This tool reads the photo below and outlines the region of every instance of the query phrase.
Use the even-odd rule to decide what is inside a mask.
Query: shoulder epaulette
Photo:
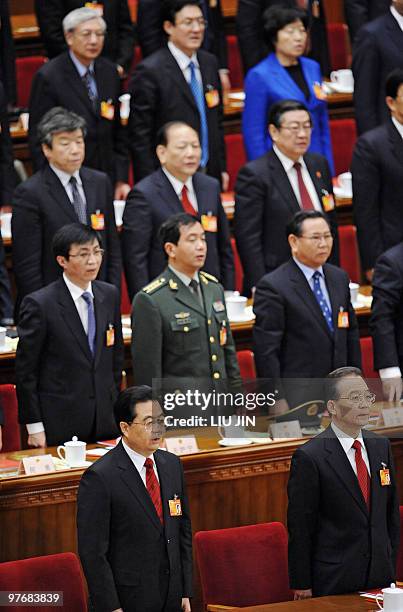
[[[167,280],[163,277],[159,277],[144,287],[142,290],[148,294],[152,293],[163,286],[167,283]]]
[[[204,271],[201,271],[198,273],[207,279],[217,283],[219,283],[219,280],[214,276]]]

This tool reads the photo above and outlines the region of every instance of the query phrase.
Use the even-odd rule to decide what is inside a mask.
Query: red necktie
[[[188,196],[188,189],[186,185],[183,185],[182,192],[181,191],[182,202],[183,208],[185,212],[189,214],[194,215],[196,214],[196,211],[190,200]]]
[[[298,185],[300,196],[302,209],[309,210],[314,210],[314,206],[302,176],[301,167],[301,162],[295,162],[294,167],[297,173]]]
[[[154,461],[150,458],[146,458],[144,465],[146,469],[146,487],[149,494],[156,510],[158,517],[163,525],[163,513],[160,486],[154,470]]]
[[[355,450],[355,457],[358,481],[364,498],[367,505],[369,508],[370,494],[370,479],[367,467],[362,456],[362,452],[361,441],[355,440],[352,446]]]

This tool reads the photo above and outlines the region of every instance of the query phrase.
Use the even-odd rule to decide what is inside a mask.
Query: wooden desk
[[[17,41],[22,39],[31,38],[39,38],[40,34],[38,24],[34,13],[25,14],[11,15],[10,19],[13,37]]]
[[[368,602],[357,594],[332,596],[296,601],[245,607],[229,607],[225,608],[225,612],[270,612],[273,610],[280,612],[362,612],[375,610],[377,604]],[[209,612],[223,612],[223,608],[212,605],[207,607]]]

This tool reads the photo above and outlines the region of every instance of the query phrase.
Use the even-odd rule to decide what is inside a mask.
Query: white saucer
[[[235,323],[246,322],[251,321],[255,319],[255,315],[253,311],[253,306],[247,306],[244,311],[243,315],[235,318],[230,317],[230,323]]]
[[[324,431],[324,428],[320,426],[316,427],[305,427],[301,428],[301,432],[305,435],[316,435]]]
[[[225,447],[240,446],[244,446],[248,445],[252,443],[252,440],[248,438],[223,438],[218,441],[218,444]]]
[[[365,308],[366,306],[365,304],[359,301],[357,301],[352,304],[352,305],[354,309],[358,309]]]
[[[78,469],[86,467],[88,467],[93,464],[92,463],[91,461],[85,461],[77,465],[72,466],[66,462],[66,465],[71,469]]]
[[[353,193],[352,192],[344,191],[341,187],[335,186],[333,189],[334,195],[339,198],[350,199],[353,197]]]
[[[334,92],[339,93],[353,93],[354,91],[354,87],[349,87],[343,86],[336,82],[331,82],[327,82],[326,83]]]

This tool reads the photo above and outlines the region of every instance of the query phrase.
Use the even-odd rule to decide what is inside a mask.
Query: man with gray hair
[[[39,169],[44,163],[37,132],[38,123],[46,112],[56,106],[61,106],[82,116],[85,120],[87,128],[85,165],[107,173],[115,188],[114,199],[125,199],[130,188],[127,183],[129,159],[128,155],[127,128],[121,123],[119,109],[120,81],[116,65],[104,57],[100,57],[103,47],[106,28],[105,20],[92,9],[84,7],[70,12],[63,20],[63,30],[69,50],[48,62],[36,73],[32,86],[29,108],[30,112],[29,141],[35,169]]]
[[[24,296],[56,280],[61,275],[61,270],[54,258],[51,247],[52,238],[58,229],[67,224],[79,221],[89,225],[101,235],[105,253],[98,277],[119,287],[121,270],[120,246],[116,229],[113,206],[113,189],[108,176],[104,173],[82,166],[85,155],[84,138],[86,134],[86,123],[82,117],[61,107],[55,107],[45,114],[38,126],[38,137],[44,155],[48,163],[15,190],[13,202],[12,230],[13,236],[13,262],[18,294],[17,307]]]

